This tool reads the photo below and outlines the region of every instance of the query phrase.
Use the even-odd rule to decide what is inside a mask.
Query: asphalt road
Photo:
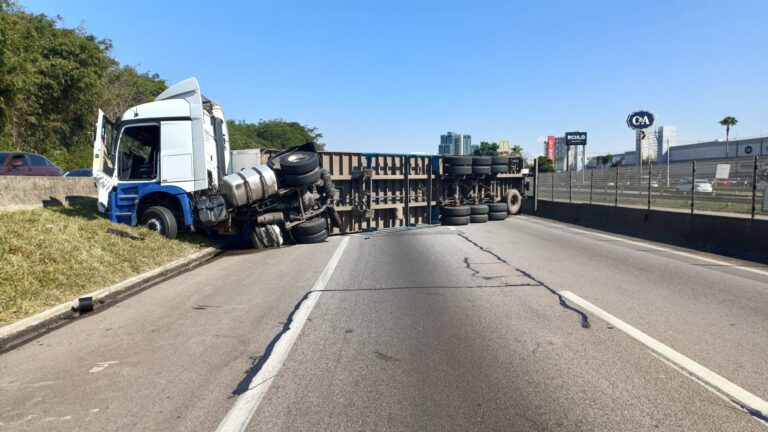
[[[158,285],[93,316],[76,321],[0,357],[0,430],[216,430],[225,418],[241,417],[248,431],[300,430],[503,430],[710,430],[715,431],[766,430],[766,424],[731,402],[728,395],[712,388],[639,342],[636,337],[562,296],[568,291],[765,401],[768,393],[768,274],[746,270],[720,257],[682,255],[644,242],[634,243],[529,217],[517,217],[504,221],[456,228],[438,227],[336,237],[324,243],[259,252],[230,253],[209,264]],[[254,404],[250,397],[260,392],[264,395]]]

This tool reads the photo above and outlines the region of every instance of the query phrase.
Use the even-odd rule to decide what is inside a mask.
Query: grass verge
[[[95,202],[89,201],[67,207],[62,206],[29,210],[0,211],[0,325],[7,324],[77,297],[187,256],[213,244],[206,237],[190,234],[171,241],[145,228],[113,224],[97,212]],[[109,226],[141,236],[145,240],[137,240],[105,232]]]

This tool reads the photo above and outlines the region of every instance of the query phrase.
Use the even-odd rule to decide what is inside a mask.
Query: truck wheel
[[[475,166],[490,166],[492,161],[492,160],[490,156],[474,156],[472,159],[472,165]]]
[[[289,154],[280,158],[280,167],[284,174],[289,175],[306,174],[319,167],[319,159],[317,153],[298,151]]]
[[[488,222],[489,218],[488,214],[474,214],[470,216],[470,222],[473,223],[484,223]]]
[[[472,166],[472,174],[477,175],[484,175],[491,174],[492,168],[491,170],[491,166]]]
[[[499,221],[504,220],[506,219],[508,215],[506,209],[502,212],[491,212],[486,216],[488,216],[488,220],[493,221]]]
[[[458,207],[442,207],[441,214],[446,217],[460,217],[469,216],[471,213],[471,209],[467,206],[460,206]]]
[[[176,239],[178,232],[177,223],[174,215],[168,208],[161,206],[153,206],[146,209],[142,214],[140,218],[140,224],[145,226],[149,229],[157,232],[167,238],[172,239]]]
[[[328,228],[326,219],[323,217],[317,217],[317,218],[310,220],[304,222],[300,224],[293,227],[291,231],[292,235],[302,237],[313,235],[325,230]]]
[[[491,172],[494,174],[502,174],[509,173],[509,166],[507,165],[492,165],[491,168]]]
[[[470,221],[470,216],[466,216],[446,217],[444,216],[442,219],[443,224],[446,225],[468,225]]]
[[[311,185],[318,181],[321,177],[321,172],[319,168],[316,168],[308,173],[300,174],[285,175],[285,179],[288,186],[306,186]]]
[[[467,175],[472,174],[473,167],[468,165],[445,165],[444,168],[444,173],[451,175]]]
[[[512,189],[507,192],[506,201],[508,209],[507,210],[509,214],[515,215],[519,213],[521,209],[522,202],[522,198],[520,192],[515,189]]]
[[[479,205],[474,205],[470,206],[471,211],[471,215],[485,215],[489,213],[489,208],[487,205],[481,204]]]
[[[310,235],[304,236],[300,236],[294,235],[295,241],[300,244],[307,244],[320,243],[326,240],[329,235],[328,230],[324,230]]]
[[[472,165],[473,160],[471,156],[444,156],[443,159],[445,165],[458,166],[468,166]]]
[[[503,202],[499,203],[490,203],[488,204],[489,210],[490,213],[505,212],[507,212],[507,204]]]
[[[509,157],[501,156],[493,156],[491,157],[492,161],[491,165],[504,165],[508,166],[509,164],[510,159]]]

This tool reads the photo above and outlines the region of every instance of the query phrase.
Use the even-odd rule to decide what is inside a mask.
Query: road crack
[[[576,313],[580,318],[581,327],[587,329],[591,327],[588,316],[582,311],[568,304],[564,297],[557,291],[525,270],[513,266],[505,259],[496,253],[468,237],[464,232],[458,232],[459,236],[483,252],[493,256],[499,262],[514,269],[515,271],[535,284],[544,288],[549,292],[558,298],[559,305],[565,309]],[[488,280],[488,277],[480,276],[480,271],[472,266],[468,257],[464,257],[464,261],[465,267],[472,272],[472,277],[482,278]],[[504,276],[508,278],[513,276]]]

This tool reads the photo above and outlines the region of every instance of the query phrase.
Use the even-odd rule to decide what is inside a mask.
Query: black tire
[[[507,212],[507,204],[503,202],[499,203],[490,203],[488,204],[489,210],[490,213],[499,212]]]
[[[178,234],[177,222],[174,215],[168,208],[161,206],[153,206],[146,209],[142,214],[140,218],[140,224],[145,226],[151,230],[155,231],[167,238],[171,239],[175,239]]]
[[[472,174],[473,166],[461,166],[445,165],[444,168],[444,173],[450,175],[467,175]]]
[[[459,217],[444,217],[443,216],[442,221],[444,225],[468,225],[470,222],[470,216],[461,216]]]
[[[307,244],[320,243],[325,241],[329,235],[328,230],[323,230],[312,235],[302,236],[294,236],[295,241],[300,244]]]
[[[461,166],[468,166],[472,165],[473,159],[471,156],[443,156],[444,165]]]
[[[446,217],[460,217],[469,216],[471,213],[471,208],[468,206],[460,206],[458,207],[442,207],[441,214]]]
[[[289,186],[306,186],[311,185],[318,181],[321,177],[321,172],[319,168],[315,168],[314,170],[304,174],[290,175],[285,175],[286,184]]]
[[[492,212],[488,214],[488,220],[493,221],[499,221],[504,220],[507,218],[508,214],[507,214],[506,210],[502,212]]]
[[[492,165],[504,165],[509,166],[510,157],[498,156],[493,156],[492,159]]]
[[[297,236],[304,237],[312,235],[328,229],[327,220],[323,217],[317,217],[317,218],[310,220],[304,222],[300,224],[295,226],[291,229],[292,235]]]
[[[492,160],[490,156],[474,156],[472,159],[472,165],[475,166],[490,166],[492,161]]]
[[[489,213],[489,208],[487,205],[481,204],[479,205],[474,205],[470,206],[471,211],[471,215],[484,215],[488,213]]]
[[[509,214],[514,215],[518,214],[520,212],[522,204],[522,197],[519,191],[515,189],[510,189],[507,193],[506,197],[507,211]]]
[[[486,175],[491,174],[491,166],[472,166],[472,174],[477,175]]]
[[[470,222],[473,223],[484,223],[488,222],[489,218],[488,214],[483,214],[481,215],[471,215],[470,218]]]
[[[494,174],[502,174],[509,173],[509,166],[507,165],[492,165],[491,168],[491,173]]]
[[[280,167],[284,174],[289,175],[299,175],[308,173],[319,167],[319,159],[317,153],[298,151],[281,157],[280,160]]]

